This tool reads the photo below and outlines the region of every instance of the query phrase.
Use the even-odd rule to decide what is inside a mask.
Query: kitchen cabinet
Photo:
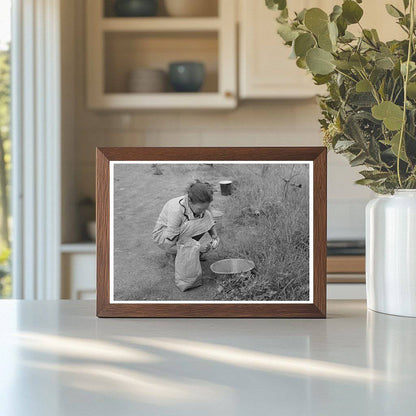
[[[315,96],[320,89],[314,84],[310,75],[298,67],[293,59],[289,59],[290,49],[283,42],[276,32],[277,27],[275,18],[279,12],[268,10],[263,1],[239,0],[239,94],[242,99],[306,98]],[[294,0],[289,3],[290,10],[301,10],[306,7],[313,7],[312,4],[318,6],[317,1],[305,0]]]
[[[276,11],[269,11],[262,0],[208,0],[218,2],[218,16],[184,18],[170,17],[165,14],[150,18],[124,18],[114,16],[112,10],[113,0],[87,0],[87,54],[87,103],[89,109],[207,109],[236,108],[238,99],[294,99],[309,98],[324,92],[325,88],[314,85],[311,75],[296,66],[295,61],[289,58],[290,50],[276,33]],[[128,75],[133,70],[144,67],[148,68],[167,69],[169,61],[192,60],[203,62],[206,68],[207,76],[202,91],[197,93],[176,93],[171,91],[162,93],[129,93],[126,88]],[[403,37],[403,33],[386,11],[384,5],[374,1],[361,4],[365,12],[362,21],[363,27],[376,27],[382,40]],[[338,0],[292,0],[289,4],[291,12],[318,6],[330,13],[334,4],[340,4]],[[238,48],[239,64],[237,69],[237,20],[238,22]],[[393,4],[402,7],[402,0],[392,0]],[[359,26],[350,26],[350,31],[357,32]]]
[[[395,18],[389,15],[385,7],[385,3],[377,1],[368,1],[362,3],[361,5],[364,10],[364,14],[360,24],[365,28],[374,28],[377,30],[380,40],[385,41],[385,42],[394,39],[406,39],[406,34],[395,22]],[[386,3],[395,5],[398,9],[403,9],[403,0],[393,0]],[[356,24],[355,26],[355,30],[350,30],[356,33],[359,28]]]
[[[61,245],[62,286],[61,284],[62,291],[61,296],[63,299],[84,300],[95,299],[96,295],[96,266],[95,243],[76,243],[74,244],[65,244]]]
[[[277,26],[275,18],[279,12],[268,10],[263,1],[239,0],[239,94],[241,99],[270,99],[305,98],[312,97],[325,91],[324,87],[315,86],[310,75],[304,70],[297,67],[295,61],[289,58],[291,49],[284,45],[280,37],[276,32]],[[368,1],[361,4],[364,10],[364,15],[361,23],[365,28],[377,28],[381,40],[387,40],[395,38],[403,38],[404,34],[385,9],[384,4],[374,1]],[[342,3],[336,0],[292,0],[288,3],[290,12],[300,11],[304,8],[319,7],[327,12],[331,11],[334,4]],[[357,33],[360,29],[358,25],[349,26],[350,31]],[[403,5],[401,0],[395,0],[391,2],[401,9]]]
[[[112,11],[114,3],[110,0],[88,0],[86,4],[87,18],[87,46],[86,50],[87,72],[87,104],[89,109],[147,109],[151,108],[164,109],[185,109],[234,108],[237,104],[237,78],[236,9],[234,0],[206,0],[217,2],[218,16],[198,17],[170,17],[162,13],[155,17],[116,17]],[[144,93],[128,92],[127,80],[131,71],[146,68],[168,71],[169,63],[177,61],[197,61],[205,64],[206,78],[201,91],[193,93],[178,93],[168,88],[163,92],[153,93]]]

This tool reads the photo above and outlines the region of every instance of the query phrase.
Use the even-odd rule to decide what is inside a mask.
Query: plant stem
[[[413,47],[414,25],[414,4],[415,0],[410,0],[410,27],[409,34],[408,51],[406,63],[406,70],[404,78],[404,107],[403,111],[402,124],[400,132],[400,136],[398,152],[397,161],[397,172],[398,180],[400,188],[403,188],[400,170],[400,157],[401,157],[404,138],[404,134],[406,125],[406,119],[407,97],[407,86],[409,78],[409,70]]]
[[[360,70],[360,74],[363,78],[364,79],[368,81],[371,87],[372,94],[378,104],[380,104],[380,102],[377,91],[374,86],[364,69],[363,67],[361,72]]]
[[[347,74],[343,72],[337,68],[335,68],[335,71],[343,75],[351,80],[356,83],[357,83],[357,80]]]
[[[394,96],[394,91],[396,87],[396,84],[397,82],[395,78],[393,85],[390,97],[389,98],[390,101],[392,101]]]
[[[374,50],[378,51],[377,46],[378,45],[375,45],[371,39],[365,34],[364,29],[360,23],[361,22],[357,22],[359,27],[360,27],[361,31],[363,35],[367,41],[367,43],[371,45],[374,49]]]
[[[393,101],[395,104],[398,99],[403,89],[401,88],[400,88],[393,100]]]

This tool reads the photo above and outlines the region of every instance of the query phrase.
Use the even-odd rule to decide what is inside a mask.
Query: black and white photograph
[[[112,161],[110,165],[110,303],[175,302],[245,302],[308,303],[313,302],[312,208],[313,192],[312,163],[307,161],[251,162],[204,161],[192,162],[174,162]]]

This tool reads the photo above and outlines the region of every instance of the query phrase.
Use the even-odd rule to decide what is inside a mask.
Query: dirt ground
[[[207,261],[201,262],[203,273],[203,286],[184,292],[179,291],[174,284],[174,268],[167,263],[167,259],[163,251],[152,242],[151,234],[158,216],[164,204],[170,199],[185,194],[186,187],[196,179],[209,182],[219,187],[218,182],[227,178],[217,172],[215,168],[205,165],[199,165],[198,171],[193,167],[187,170],[186,166],[160,165],[163,174],[159,175],[154,174],[155,169],[148,165],[122,164],[114,167],[114,300],[213,300],[219,288],[214,276],[209,267],[213,262],[221,258],[220,251],[213,251],[207,254]],[[214,194],[213,208],[221,210],[225,198],[217,190]]]

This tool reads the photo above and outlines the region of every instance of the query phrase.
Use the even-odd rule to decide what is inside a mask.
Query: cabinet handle
[[[225,91],[225,94],[224,94],[226,98],[233,98],[234,96],[233,92],[229,91]]]

